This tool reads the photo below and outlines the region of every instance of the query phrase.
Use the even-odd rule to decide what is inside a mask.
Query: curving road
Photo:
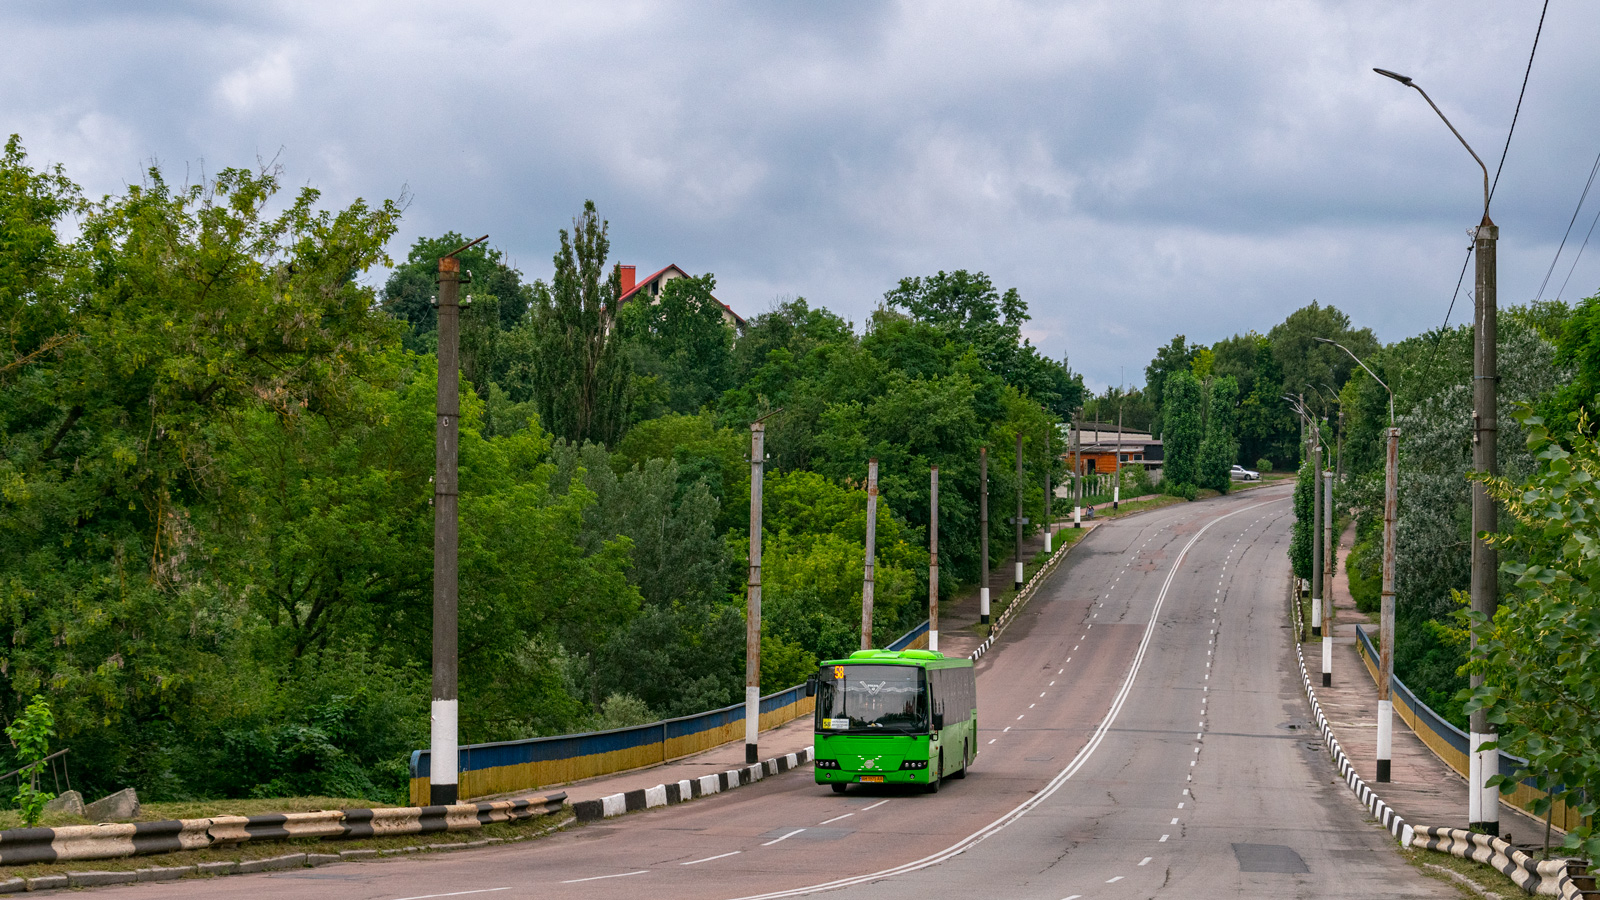
[[[120,888],[117,896],[339,898],[524,897],[778,898],[827,891],[841,897],[902,898],[954,895],[1050,900],[1131,897],[1454,897],[1454,889],[1422,876],[1394,852],[1388,834],[1369,822],[1338,780],[1305,714],[1284,615],[1290,505],[1287,485],[1101,523],[1077,548],[979,666],[981,751],[966,781],[948,781],[938,795],[856,787],[842,797],[814,784],[806,770],[684,805],[613,819],[526,844],[262,875]]]

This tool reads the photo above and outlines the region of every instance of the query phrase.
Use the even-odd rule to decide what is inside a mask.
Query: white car
[[[1259,472],[1247,469],[1236,464],[1231,467],[1230,476],[1231,480],[1238,481],[1255,481],[1260,480],[1260,476]]]

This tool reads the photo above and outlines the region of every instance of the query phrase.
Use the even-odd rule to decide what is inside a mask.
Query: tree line
[[[149,800],[314,794],[392,802],[405,796],[407,754],[426,743],[430,634],[436,258],[466,241],[452,233],[417,241],[397,263],[386,255],[402,214],[396,202],[325,208],[316,189],[284,190],[281,172],[228,169],[198,185],[174,186],[155,168],[121,194],[88,200],[60,167],[34,168],[14,136],[0,158],[0,611],[11,627],[0,642],[0,717],[15,720],[36,696],[48,700],[77,785],[91,794],[133,785]],[[1046,472],[1060,481],[1061,423],[1084,402],[1082,379],[1021,337],[1027,303],[976,271],[903,278],[861,327],[799,297],[776,303],[737,332],[726,323],[711,273],[666,281],[658,297],[623,303],[607,223],[589,203],[553,243],[551,278],[529,280],[492,244],[464,251],[460,457],[460,738],[474,743],[623,725],[731,704],[742,698],[750,420],[768,413],[764,574],[763,685],[783,687],[858,643],[868,458],[880,460],[874,633],[893,637],[925,615],[929,465],[941,467],[941,592],[958,592],[978,578],[977,450],[990,448],[990,493],[1013,497],[1015,437],[1024,434],[1026,515],[1040,521]]]

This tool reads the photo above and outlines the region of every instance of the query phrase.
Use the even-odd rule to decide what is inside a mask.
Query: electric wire
[[[1486,203],[1484,215],[1488,216],[1487,203],[1491,201],[1496,189],[1520,112],[1520,107],[1523,100],[1542,31],[1542,27],[1548,10],[1549,0],[1544,0],[1537,28],[1512,120]],[[1430,361],[1437,356],[1438,347],[1447,331],[1454,304],[1459,295],[1465,272],[1472,255],[1472,248],[1469,247],[1454,291]]]
[[[1575,257],[1556,299],[1559,301],[1561,295],[1564,291],[1587,244],[1595,229],[1596,224],[1600,222],[1600,211],[1597,211],[1595,219],[1591,222],[1591,226],[1580,249]]]
[[[1598,154],[1570,220],[1556,253],[1538,290],[1534,296],[1535,301],[1543,298],[1544,292],[1551,277],[1577,218],[1595,179],[1596,173],[1600,171],[1600,154]]]
[[[1520,107],[1525,93],[1542,30],[1543,23],[1548,9],[1549,0],[1544,0],[1539,21],[1530,54],[1512,121],[1497,169],[1493,184],[1491,185],[1489,198],[1491,202],[1501,173],[1520,111]]]

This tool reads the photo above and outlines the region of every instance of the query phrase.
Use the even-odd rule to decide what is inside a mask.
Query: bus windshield
[[[819,730],[836,732],[853,731],[890,731],[900,733],[924,733],[928,729],[926,680],[920,667],[907,666],[858,665],[824,667],[817,697],[817,718]]]

